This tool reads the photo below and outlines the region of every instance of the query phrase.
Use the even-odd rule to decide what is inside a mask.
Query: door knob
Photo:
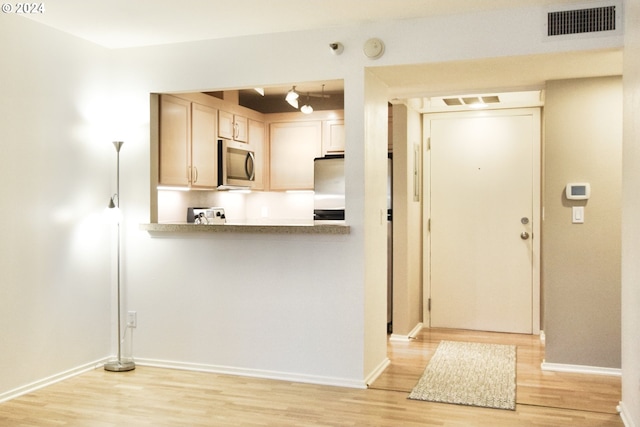
[[[529,237],[529,233],[525,231],[521,233],[520,236],[522,240],[527,240]]]

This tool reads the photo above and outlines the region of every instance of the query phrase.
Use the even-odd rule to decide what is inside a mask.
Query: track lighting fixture
[[[292,88],[286,95],[285,100],[293,107],[297,109],[298,107],[298,101],[299,95],[295,90],[295,86],[292,86]]]
[[[292,89],[288,91],[285,97],[286,102],[296,109],[300,108],[300,111],[305,114],[310,114],[314,112],[314,108],[310,104],[310,97],[325,99],[331,96],[325,93],[325,84],[322,84],[322,93],[313,93],[307,92],[306,97],[306,102],[299,108],[299,101],[300,95],[296,91],[296,85],[292,86]]]
[[[309,100],[309,93],[307,93],[307,100],[306,104],[301,107],[300,110],[302,113],[306,114],[310,114],[314,111],[312,106],[310,105]]]

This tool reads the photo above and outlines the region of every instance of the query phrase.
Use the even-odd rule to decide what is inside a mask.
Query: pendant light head
[[[309,102],[309,93],[307,93],[307,100],[306,104],[301,107],[300,110],[303,114],[310,114],[314,111],[312,107]]]
[[[298,107],[298,101],[299,95],[295,90],[295,86],[292,86],[292,88],[286,95],[285,100],[293,107],[297,109]]]

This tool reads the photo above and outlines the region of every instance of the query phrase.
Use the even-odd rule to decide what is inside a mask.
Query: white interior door
[[[425,124],[430,132],[430,270],[431,326],[440,327],[522,333],[536,332],[540,326],[533,321],[539,318],[539,274],[537,270],[537,238],[539,203],[539,167],[540,127],[539,109],[528,109],[475,113],[455,113],[426,117]]]

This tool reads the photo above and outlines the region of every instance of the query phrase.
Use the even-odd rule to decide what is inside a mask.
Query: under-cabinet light
[[[188,187],[178,187],[162,186],[158,186],[157,189],[159,191],[190,191],[190,188]]]

